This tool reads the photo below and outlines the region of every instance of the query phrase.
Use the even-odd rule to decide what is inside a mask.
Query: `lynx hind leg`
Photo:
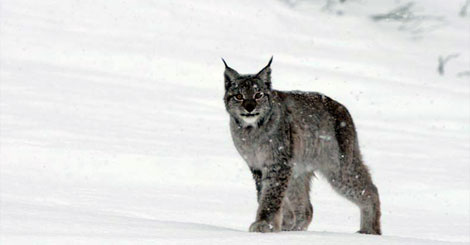
[[[376,187],[372,182],[368,169],[363,163],[360,152],[355,127],[352,118],[346,108],[340,104],[329,101],[328,106],[329,111],[334,119],[334,128],[339,150],[339,156],[338,163],[328,167],[322,171],[328,179],[330,183],[336,191],[360,207],[361,213],[361,227],[358,233],[373,234],[381,235],[380,218],[380,203],[378,191]]]
[[[291,178],[287,192],[285,204],[283,215],[283,225],[282,230],[289,231],[302,231],[306,230],[311,222],[313,215],[313,208],[310,202],[309,194],[310,186],[311,174],[309,173],[299,175],[295,175]]]
[[[372,182],[368,169],[360,160],[355,160],[349,166],[345,166],[337,171],[331,171],[328,175],[328,180],[334,189],[340,194],[357,205],[360,208],[361,214],[360,228],[359,233],[381,235],[380,218],[381,214],[380,209],[380,203],[378,191],[376,187]]]

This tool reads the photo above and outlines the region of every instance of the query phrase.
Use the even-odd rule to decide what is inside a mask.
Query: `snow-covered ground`
[[[0,21],[0,244],[327,244],[470,244],[470,8],[465,18],[458,15],[465,0],[441,1],[421,0],[412,5],[413,18],[405,22],[372,20],[369,16],[386,13],[408,2],[391,0],[350,0],[325,7],[325,1],[265,0],[204,0],[192,1],[170,0],[118,1],[74,0],[48,1],[1,0]],[[321,177],[314,180],[312,195],[315,215],[308,232],[257,234],[246,232],[256,212],[255,188],[248,169],[232,145],[223,103],[222,56],[233,67],[244,73],[256,72],[265,65],[273,54],[273,87],[284,90],[312,90],[324,93],[346,105],[350,110],[357,124],[363,154],[380,192],[382,203],[383,237],[355,234],[359,227],[359,212],[354,206],[334,193]],[[444,76],[437,74],[438,56],[458,55],[447,62]]]

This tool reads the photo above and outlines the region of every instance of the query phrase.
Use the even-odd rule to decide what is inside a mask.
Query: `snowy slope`
[[[3,0],[0,10],[0,244],[301,244],[470,244],[470,86],[468,73],[470,69],[470,18],[457,16],[464,1],[416,1],[413,10],[420,21],[402,23],[391,21],[375,22],[368,16],[385,13],[408,2],[388,0],[348,1],[325,8],[324,1],[228,0],[69,1],[52,1]],[[363,154],[380,192],[383,209],[383,237],[354,234],[359,226],[359,212],[354,206],[335,194],[320,176],[313,184],[314,219],[308,231],[271,234],[255,234],[246,232],[256,212],[255,188],[250,173],[232,145],[223,104],[222,57],[242,73],[256,72],[264,65],[273,54],[273,87],[284,90],[312,90],[324,93],[347,105],[357,125]],[[447,63],[443,77],[437,73],[438,56],[460,55]]]

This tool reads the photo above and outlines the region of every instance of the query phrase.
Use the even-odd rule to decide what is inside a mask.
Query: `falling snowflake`
[[[325,140],[329,141],[330,139],[331,141],[331,136],[325,135],[319,135],[319,138]]]

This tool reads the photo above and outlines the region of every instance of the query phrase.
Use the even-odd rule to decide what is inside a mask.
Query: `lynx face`
[[[224,74],[225,80],[225,94],[224,99],[227,112],[240,124],[245,127],[250,126],[256,126],[264,120],[271,110],[271,97],[270,66],[271,62],[256,75],[242,75],[226,65],[226,69]]]
[[[225,100],[226,108],[230,115],[243,122],[247,125],[255,125],[258,121],[260,119],[264,118],[271,108],[271,91],[260,78],[252,76],[242,76],[232,82],[230,88],[226,91]]]

